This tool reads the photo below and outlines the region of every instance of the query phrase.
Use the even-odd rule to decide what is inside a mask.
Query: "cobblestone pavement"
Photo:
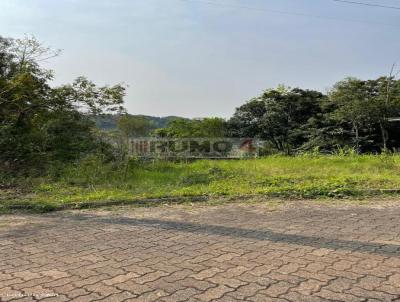
[[[394,204],[382,207],[358,206],[313,206],[305,202],[297,205],[291,204],[272,212],[266,204],[237,204],[213,206],[164,206],[157,208],[120,208],[109,211],[91,211],[63,212],[45,215],[26,215],[0,216],[0,300],[35,301],[222,301],[396,301],[400,301],[400,206]]]

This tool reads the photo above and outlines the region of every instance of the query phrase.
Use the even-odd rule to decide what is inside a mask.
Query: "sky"
[[[217,116],[227,118],[232,115],[236,107],[261,94],[264,90],[281,84],[326,92],[336,82],[349,76],[366,79],[388,74],[391,66],[395,62],[400,63],[400,10],[371,7],[342,3],[332,0],[56,0],[0,0],[0,36],[20,38],[27,34],[31,34],[48,46],[62,50],[62,54],[46,63],[46,67],[55,70],[54,85],[72,82],[76,77],[84,75],[99,85],[122,83],[127,84],[126,107],[129,113],[159,116],[177,115],[187,117]],[[400,7],[400,0],[358,0],[362,2]]]

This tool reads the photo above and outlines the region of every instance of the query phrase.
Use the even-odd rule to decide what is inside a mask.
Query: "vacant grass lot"
[[[153,162],[141,163],[133,160],[128,164],[102,164],[95,158],[91,158],[57,172],[50,177],[31,180],[30,189],[20,194],[2,194],[0,201],[0,211],[7,211],[13,208],[28,208],[39,211],[60,209],[66,207],[87,207],[89,203],[132,202],[154,198],[171,197],[264,195],[282,198],[334,198],[365,197],[382,194],[397,194],[400,190],[400,155],[329,156],[308,156],[294,157],[274,156],[259,159],[215,161],[205,160],[189,162]]]

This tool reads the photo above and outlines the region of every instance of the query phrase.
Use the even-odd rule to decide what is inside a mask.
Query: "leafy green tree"
[[[321,111],[309,119],[306,124],[302,126],[306,141],[298,150],[302,152],[307,151],[317,151],[325,153],[330,153],[338,148],[338,146],[347,146],[351,140],[353,136],[350,125],[346,122],[342,120],[338,120],[335,115],[331,114],[337,109],[337,104],[333,102],[328,98],[324,98],[321,102]]]
[[[329,94],[330,99],[335,105],[335,110],[333,110],[331,115],[338,124],[344,122],[350,125],[353,136],[353,142],[351,144],[356,150],[371,151],[379,147],[382,150],[386,150],[390,147],[399,147],[399,142],[396,138],[396,126],[390,122],[390,117],[400,117],[400,81],[396,81],[394,78],[382,77],[381,78],[366,81],[353,78],[348,78],[336,84]]]
[[[58,51],[53,51],[39,43],[36,39],[29,37],[18,40],[0,37],[0,164],[7,169],[25,169],[31,166],[43,166],[50,160],[66,161],[78,158],[88,152],[94,152],[99,144],[99,140],[94,131],[94,123],[90,120],[90,115],[113,111],[122,109],[124,89],[121,85],[99,87],[83,77],[78,78],[73,84],[52,88],[49,83],[53,78],[53,73],[41,67],[40,62],[58,55]]]
[[[267,90],[263,95],[258,98],[254,99],[237,109],[232,119],[229,121],[231,132],[235,135],[241,136],[256,137],[266,140],[275,147],[277,151],[290,154],[296,149],[300,148],[307,140],[307,129],[304,128],[310,119],[321,112],[321,102],[325,98],[322,93],[315,91],[298,89],[300,88],[291,89],[281,86],[276,89]]]
[[[257,98],[254,98],[240,107],[235,109],[236,110],[233,116],[228,122],[228,130],[230,135],[234,137],[256,137],[260,138],[265,139],[262,127],[262,121],[267,109],[265,102],[261,97]]]
[[[295,89],[279,90],[270,90],[265,92],[263,96],[267,109],[262,122],[264,135],[274,144],[279,151],[290,155],[294,150],[302,146],[307,141],[307,131],[304,127],[312,117],[321,112],[321,102],[325,96],[321,93],[316,91],[304,90],[295,87]]]
[[[371,124],[372,96],[369,92],[365,82],[354,78],[348,78],[339,82],[338,82],[330,92],[329,96],[332,101],[336,103],[336,110],[332,111],[332,116],[335,121],[339,123],[344,121],[351,125],[352,132],[354,136],[354,144],[353,146],[359,153],[360,149],[360,144],[363,140],[368,139],[368,136],[362,137],[362,131],[367,125]]]
[[[124,111],[123,102],[124,104],[125,89],[122,85],[106,86],[99,87],[95,84],[86,78],[81,76],[76,79],[72,84],[64,85],[52,89],[51,100],[55,106],[64,110],[77,110],[83,114],[92,115],[96,115],[115,112],[120,113]]]
[[[379,125],[382,145],[382,150],[386,151],[390,147],[400,147],[400,141],[391,139],[392,136],[398,134],[398,132],[392,130],[396,129],[396,126],[390,122],[390,118],[396,118],[400,117],[400,80],[395,80],[394,76],[388,77],[381,77],[375,80],[366,81],[366,83],[370,97],[372,101],[371,112],[371,117],[373,121]]]
[[[142,137],[150,135],[151,131],[154,130],[155,126],[153,122],[149,119],[145,117],[140,116],[122,115],[118,120],[117,125],[118,129],[122,132],[125,137]]]
[[[211,138],[224,137],[227,133],[227,124],[225,120],[221,118],[215,118],[193,119],[194,120],[180,118],[172,120],[165,128],[158,129],[155,131],[155,135],[161,137],[188,138],[205,138],[203,137]]]
[[[197,136],[200,137],[211,137],[216,138],[225,136],[227,132],[227,125],[225,120],[221,118],[213,117],[209,118],[205,118],[200,120],[196,123],[197,132]]]

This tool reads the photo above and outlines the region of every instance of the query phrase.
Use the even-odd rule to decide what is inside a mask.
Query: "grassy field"
[[[52,176],[30,180],[27,188],[18,193],[3,191],[0,195],[0,211],[5,212],[15,208],[27,208],[38,211],[45,211],[72,207],[86,207],[92,203],[129,202],[134,203],[141,200],[155,198],[233,196],[264,195],[281,198],[357,198],[388,194],[400,194],[400,155],[324,156],[309,156],[294,157],[274,156],[259,159],[215,161],[205,160],[184,163],[160,162],[141,163],[133,160],[128,164],[102,164],[95,158],[90,158],[78,164],[54,172]]]

